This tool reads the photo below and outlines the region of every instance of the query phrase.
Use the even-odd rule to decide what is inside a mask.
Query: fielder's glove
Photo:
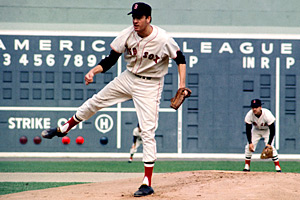
[[[175,96],[176,97],[174,97],[170,100],[171,102],[170,107],[176,110],[180,107],[183,102],[184,102],[185,98],[187,98],[191,95],[192,91],[188,88],[179,88]],[[187,93],[189,94],[185,95],[185,91],[189,92]]]
[[[266,146],[263,150],[260,157],[262,159],[266,159],[274,157],[273,156],[273,148],[270,146]]]

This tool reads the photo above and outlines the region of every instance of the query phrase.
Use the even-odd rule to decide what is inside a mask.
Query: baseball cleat
[[[128,163],[132,163],[132,159],[130,158],[128,161]]]
[[[44,138],[51,139],[55,136],[62,137],[64,137],[66,134],[59,132],[58,132],[57,128],[51,128],[53,129],[49,129],[42,131],[41,136]]]
[[[140,197],[149,195],[154,193],[154,191],[152,187],[145,185],[141,185],[138,190],[139,191],[137,191],[134,193],[134,197]]]

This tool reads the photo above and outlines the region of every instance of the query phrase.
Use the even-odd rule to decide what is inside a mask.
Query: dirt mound
[[[158,174],[154,174],[152,184],[155,194],[142,199],[178,200],[203,199],[212,200],[240,200],[245,199],[258,200],[265,199],[280,200],[285,199],[294,200],[299,199],[300,193],[300,174],[290,173],[252,172],[214,171],[193,171],[191,172],[185,172]],[[13,200],[30,200],[34,199],[45,200],[81,200],[85,199],[92,200],[121,200],[134,199],[133,194],[138,188],[142,180],[142,178],[136,178],[111,181],[78,185],[24,192],[0,196],[0,199]]]

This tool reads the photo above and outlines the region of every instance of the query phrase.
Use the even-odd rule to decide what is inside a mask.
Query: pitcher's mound
[[[265,199],[280,200],[284,199],[295,200],[300,198],[300,174],[294,173],[248,172],[218,171],[193,171],[191,172],[183,172],[159,174],[154,174],[152,182],[152,186],[155,192],[154,194],[145,198],[143,197],[139,199],[179,200],[204,199],[211,200],[239,200],[243,199],[248,200],[258,200]],[[33,199],[44,200],[123,200],[134,199],[133,194],[139,187],[143,177],[139,178],[135,178],[104,182],[61,187],[4,195],[0,196],[0,199],[13,200],[31,200]]]

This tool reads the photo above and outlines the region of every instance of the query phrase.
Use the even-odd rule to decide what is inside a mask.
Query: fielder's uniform
[[[153,30],[149,36],[143,38],[138,35],[132,26],[124,30],[115,38],[111,44],[111,48],[118,53],[123,53],[127,64],[127,69],[107,85],[99,92],[89,99],[80,107],[76,113],[76,117],[82,120],[87,120],[100,109],[131,99],[133,100],[142,132],[141,137],[143,141],[143,162],[154,162],[156,159],[156,148],[155,131],[158,125],[158,114],[160,101],[164,83],[164,76],[168,71],[169,58],[175,59],[177,55],[176,52],[179,51],[179,46],[172,38],[168,36],[166,32],[157,26],[151,25]]]
[[[270,138],[269,137],[270,133],[269,126],[275,122],[275,118],[271,112],[271,111],[265,108],[262,108],[262,113],[260,117],[256,117],[252,110],[251,110],[246,114],[245,119],[245,123],[250,124],[252,124],[252,132],[251,130],[252,135],[251,139],[254,147],[254,151],[255,151],[257,144],[261,138],[264,138],[264,142],[266,146]],[[245,147],[245,154],[246,160],[250,160],[252,156],[253,151],[252,153],[249,149],[249,142]],[[276,148],[274,148],[274,138],[271,144],[273,148],[273,161],[279,160],[278,159],[278,154]]]
[[[134,127],[133,133],[133,137],[137,139],[132,139],[134,140],[133,143],[133,144],[130,150],[130,154],[132,154],[136,153],[138,148],[142,143],[141,132],[140,132],[138,127],[136,127],[135,129]]]

